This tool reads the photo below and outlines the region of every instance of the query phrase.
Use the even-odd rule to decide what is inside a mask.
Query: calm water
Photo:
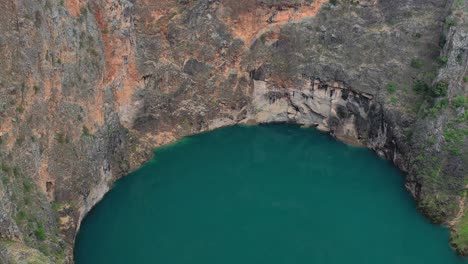
[[[76,242],[75,257],[77,264],[132,263],[193,264],[295,264],[310,263],[325,264],[363,263],[382,264],[439,264],[468,263],[456,257],[449,246],[447,229],[430,224],[415,208],[414,202],[404,190],[401,174],[388,162],[380,159],[370,151],[344,145],[317,131],[285,125],[233,127],[187,138],[174,145],[157,150],[153,160],[137,171],[119,181],[112,190],[84,221]]]

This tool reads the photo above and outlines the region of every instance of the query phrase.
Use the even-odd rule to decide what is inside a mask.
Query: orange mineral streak
[[[65,4],[67,9],[71,16],[75,17],[75,18],[80,16],[81,4],[82,6],[81,0],[66,0]]]
[[[41,190],[47,197],[49,201],[53,201],[53,192],[47,192],[47,182],[49,181],[54,182],[54,181],[50,179],[50,177],[48,169],[48,161],[49,160],[46,159],[42,160],[40,166],[39,166],[37,183]]]
[[[138,84],[139,76],[136,67],[136,61],[134,53],[134,48],[131,43],[131,39],[120,36],[118,32],[111,32],[105,18],[112,17],[117,20],[122,19],[120,14],[114,7],[113,9],[108,2],[104,8],[95,5],[95,18],[101,33],[102,42],[103,42],[105,65],[101,87],[96,98],[95,105],[104,105],[102,88],[109,86],[113,88],[115,101],[114,110],[118,112],[127,106],[132,103],[132,97]],[[98,124],[102,125],[104,121],[103,107],[91,112],[95,120],[99,120]],[[128,25],[122,24],[122,28]]]
[[[109,36],[110,34],[108,31],[108,26],[105,20],[105,15],[101,8],[95,3],[95,19],[100,30],[104,48],[104,55],[106,64],[103,83],[109,83],[115,76],[116,69],[114,67],[119,65],[116,65],[117,56],[113,56],[117,44],[116,41]]]
[[[303,5],[297,8],[290,8],[276,11],[276,15],[272,17],[272,22],[268,24],[268,19],[273,16],[273,11],[264,7],[258,7],[254,10],[249,12],[245,12],[239,15],[239,18],[235,21],[227,21],[227,25],[231,25],[234,35],[244,40],[244,43],[249,47],[255,39],[265,32],[274,29],[278,29],[283,25],[287,23],[300,21],[306,18],[314,17],[319,12],[320,8],[327,0],[317,0],[310,5]]]
[[[7,150],[10,151],[15,143],[15,138],[10,136],[6,139],[4,136],[9,134],[12,130],[13,128],[12,119],[8,118],[4,118],[0,124],[0,137],[2,137],[2,140],[6,146]]]

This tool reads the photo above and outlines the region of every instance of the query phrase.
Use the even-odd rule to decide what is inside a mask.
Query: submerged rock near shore
[[[436,223],[448,225],[452,231],[452,243],[460,254],[468,255],[468,210],[466,206],[467,171],[468,41],[468,1],[424,0],[404,0],[336,1],[314,0],[275,1],[263,0],[181,0],[177,1],[87,0],[18,0],[5,0],[0,6],[0,263],[30,262],[71,263],[74,239],[82,219],[118,179],[151,158],[153,149],[189,135],[229,125],[276,122],[289,122],[317,127],[348,143],[369,147],[406,172],[406,186],[416,200],[421,211]]]

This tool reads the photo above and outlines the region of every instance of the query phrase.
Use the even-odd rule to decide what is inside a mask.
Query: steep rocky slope
[[[407,174],[407,187],[417,201],[421,211],[435,222],[451,226],[453,244],[460,254],[468,254],[468,215],[465,208],[467,176],[467,130],[468,40],[467,3],[463,0],[339,0],[335,1],[313,0],[160,0],[36,0],[8,0],[0,2],[0,263],[28,262],[51,263],[71,262],[74,237],[84,216],[101,199],[115,180],[136,168],[151,157],[153,148],[171,142],[184,136],[232,124],[266,122],[290,122],[317,127],[349,143],[366,146],[392,161]]]

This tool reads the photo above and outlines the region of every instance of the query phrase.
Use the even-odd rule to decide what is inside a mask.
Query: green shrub
[[[391,82],[387,84],[386,87],[388,93],[392,94],[396,92],[398,87],[396,83],[392,82]]]
[[[15,218],[16,222],[19,222],[25,219],[26,217],[26,213],[24,211],[20,210],[17,214]]]
[[[446,65],[448,61],[448,57],[446,56],[441,56],[437,59],[437,64],[438,62],[439,66],[444,66]]]
[[[464,76],[463,79],[463,80],[465,83],[468,82],[468,76]]]
[[[468,98],[465,96],[458,96],[453,99],[452,104],[455,108],[464,107],[468,107]]]
[[[435,85],[431,87],[430,94],[433,97],[439,97],[446,96],[448,92],[448,83],[444,81],[440,81],[435,84]]]
[[[396,96],[392,96],[390,100],[392,102],[390,103],[396,104],[398,100]]]
[[[338,0],[330,0],[330,2],[329,0],[330,4],[334,5],[335,7],[338,3]]]
[[[35,235],[38,240],[44,241],[46,239],[46,235],[44,227],[43,227],[40,223],[34,232]]]
[[[82,136],[90,136],[90,134],[89,130],[86,125],[83,125],[82,132]]]
[[[413,84],[412,89],[413,87],[413,90],[419,93],[426,93],[429,89],[429,87],[427,83],[421,80],[416,80]]]
[[[417,58],[413,58],[411,61],[410,65],[412,65],[410,66],[416,69],[420,69],[423,65],[423,61],[421,59]]]
[[[445,23],[446,29],[450,28],[451,26],[455,26],[456,24],[456,22],[454,18],[450,17],[449,17],[445,19]]]

